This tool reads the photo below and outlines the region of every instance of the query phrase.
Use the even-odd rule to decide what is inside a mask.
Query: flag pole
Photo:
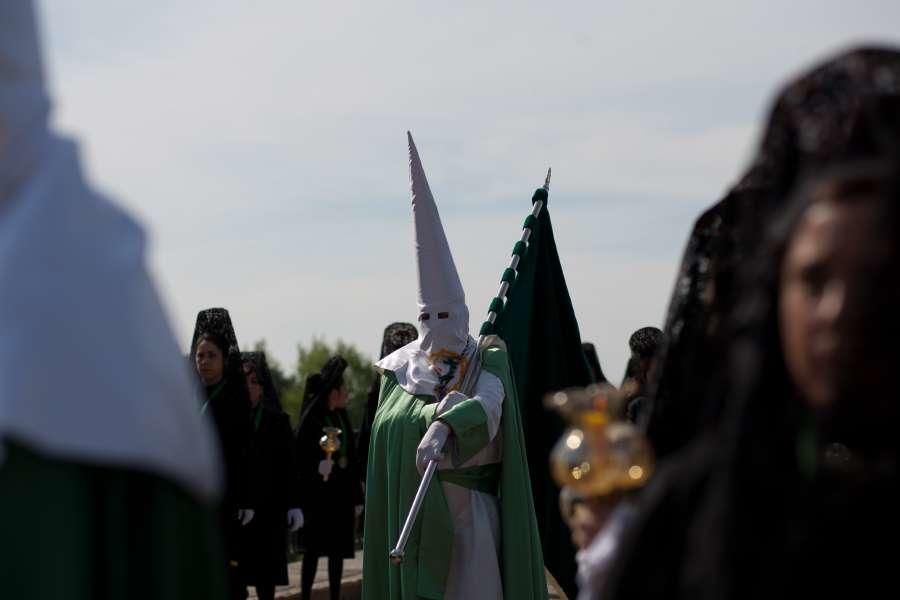
[[[531,214],[526,218],[520,239],[514,247],[509,265],[504,271],[497,295],[491,302],[486,319],[480,330],[476,353],[460,387],[463,394],[470,395],[480,373],[480,351],[485,338],[492,333],[494,324],[506,303],[510,287],[518,275],[517,269],[527,247],[538,218],[545,205],[545,200],[549,192],[552,169],[548,168],[544,184],[538,191],[543,190],[544,194],[534,200]],[[405,553],[405,548],[438,464],[438,460],[430,460],[425,470],[396,544],[389,554],[391,562],[398,565],[402,563]]]
[[[497,298],[501,299],[505,304],[507,293],[512,282],[508,280],[507,273],[511,272],[513,282],[514,281],[519,263],[524,252],[517,253],[515,247],[508,268],[504,273],[498,293]],[[546,202],[542,199],[538,199],[534,204],[531,215],[534,219],[527,219],[520,240],[521,244],[527,245],[532,234],[533,224],[539,216]],[[503,307],[498,307],[492,302],[486,321],[493,325],[499,315],[499,310],[494,309]],[[542,188],[548,195],[549,191],[552,168],[549,168]],[[483,332],[479,337],[483,337]]]

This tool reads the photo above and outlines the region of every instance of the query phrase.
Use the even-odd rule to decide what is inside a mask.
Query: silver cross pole
[[[430,460],[423,475],[395,547],[390,552],[390,559],[393,564],[401,564],[404,557],[406,545],[421,508],[423,502],[438,465],[438,460]],[[476,353],[460,387],[460,391],[470,397],[480,373],[480,354],[482,343],[487,335],[486,331],[494,324],[502,307],[497,305],[495,300],[492,304],[479,336]],[[501,304],[505,305],[509,288],[517,273],[517,268],[520,262],[520,254],[514,252],[499,288],[497,296]],[[519,242],[527,245],[532,234],[532,230],[527,220]],[[544,207],[545,201],[540,199],[535,202],[531,214],[534,218],[530,221],[536,220]],[[543,189],[549,193],[551,169],[548,170]]]

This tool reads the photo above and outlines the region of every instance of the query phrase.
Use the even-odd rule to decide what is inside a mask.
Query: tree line
[[[252,349],[266,353],[274,385],[279,394],[283,410],[289,415],[293,426],[297,427],[302,408],[303,394],[307,378],[311,375],[320,371],[329,357],[338,354],[349,362],[344,376],[350,397],[348,411],[353,427],[358,430],[363,420],[368,392],[377,375],[370,357],[351,344],[338,340],[333,344],[328,343],[323,337],[314,337],[309,344],[298,344],[296,363],[290,368],[286,369],[275,360],[266,350],[266,340],[257,341]]]

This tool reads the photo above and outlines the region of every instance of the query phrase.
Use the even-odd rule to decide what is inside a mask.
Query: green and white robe
[[[505,348],[500,338],[489,338],[481,348],[482,371],[473,396],[455,405],[439,417],[454,430],[437,474],[441,486],[431,485],[407,545],[404,562],[400,566],[391,565],[388,555],[398,536],[420,480],[415,464],[416,447],[435,416],[436,403],[434,396],[409,394],[399,383],[396,372],[384,371],[379,406],[373,426],[367,483],[363,598],[369,600],[457,599],[476,600],[483,598],[531,599],[546,598],[546,585],[516,398]]]

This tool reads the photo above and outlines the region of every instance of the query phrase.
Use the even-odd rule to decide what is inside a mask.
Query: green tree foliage
[[[322,338],[314,337],[308,345],[299,344],[297,362],[293,371],[287,374],[269,354],[267,356],[274,383],[279,392],[283,408],[290,417],[293,427],[297,426],[302,409],[303,392],[307,377],[320,371],[330,356],[342,355],[349,364],[344,376],[350,396],[348,411],[354,428],[359,429],[364,415],[367,394],[372,381],[376,375],[370,358],[352,345],[339,340],[332,345]],[[255,343],[254,350],[265,351],[265,340]]]

